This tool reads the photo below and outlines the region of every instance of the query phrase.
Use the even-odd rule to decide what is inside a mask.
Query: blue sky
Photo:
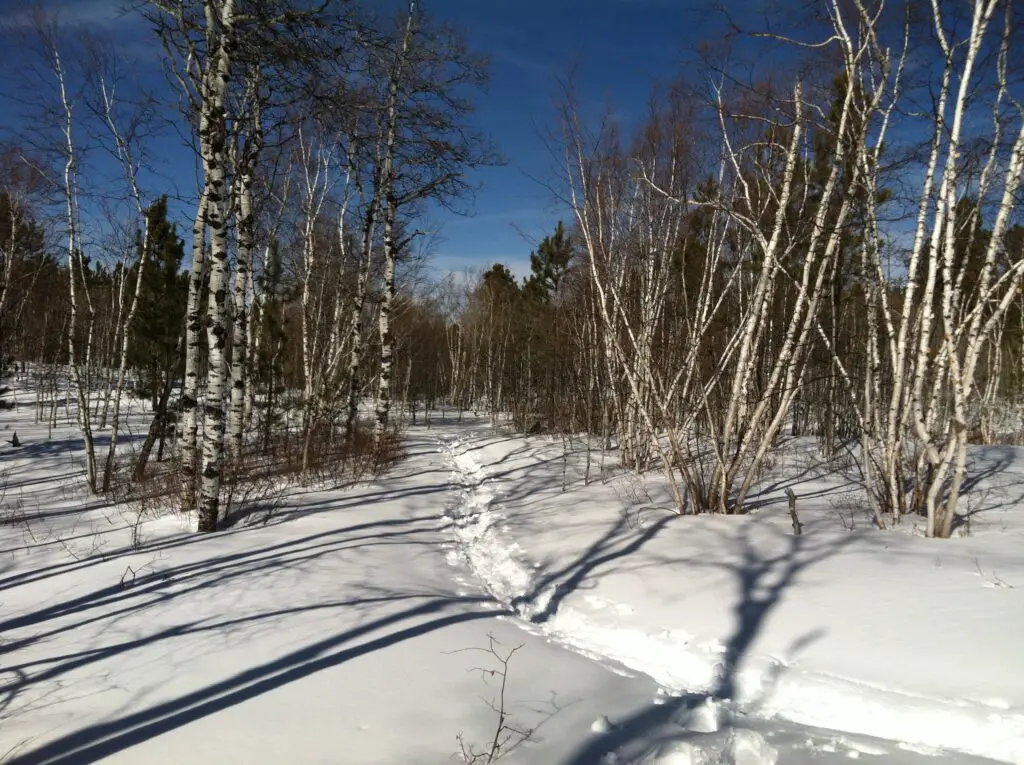
[[[437,271],[487,267],[496,262],[506,263],[519,276],[526,274],[530,249],[566,214],[545,184],[553,179],[552,158],[542,136],[555,122],[556,77],[573,69],[583,105],[597,112],[610,104],[618,120],[627,127],[643,118],[654,81],[668,82],[694,55],[692,50],[718,26],[719,16],[711,9],[713,3],[694,0],[423,0],[423,7],[436,18],[464,29],[474,49],[492,56],[492,78],[488,91],[479,95],[475,126],[490,135],[508,164],[478,171],[473,180],[480,187],[469,216],[435,213],[432,221],[442,232],[433,254]],[[149,78],[158,79],[154,48],[145,26],[138,19],[118,17],[119,0],[56,0],[48,5],[59,9],[64,22],[96,24],[125,46],[153,64]],[[163,163],[179,184],[188,184],[192,160],[174,137],[169,139]],[[0,0],[0,19],[12,20],[25,4],[14,0]],[[10,44],[0,51],[0,66],[9,72],[20,54]]]
[[[482,186],[475,205],[476,217],[446,221],[439,259],[456,266],[503,261],[521,276],[528,268],[529,250],[566,214],[545,184],[553,179],[552,158],[542,136],[555,122],[556,78],[574,68],[583,105],[596,111],[610,104],[623,125],[633,123],[644,117],[653,82],[670,80],[692,56],[693,47],[705,35],[707,13],[697,4],[674,0],[434,0],[427,5],[440,18],[463,27],[476,48],[492,55],[492,83],[487,94],[479,99],[478,123],[493,136],[508,165],[481,170],[477,177]]]

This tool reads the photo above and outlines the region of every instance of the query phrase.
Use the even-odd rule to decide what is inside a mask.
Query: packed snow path
[[[528,445],[525,440],[503,439],[482,433],[443,436],[440,443],[454,466],[453,480],[463,486],[463,501],[452,510],[459,555],[495,599],[514,610],[531,629],[595,659],[613,662],[652,677],[668,694],[685,694],[691,707],[706,697],[724,698],[732,712],[882,737],[922,751],[951,750],[1018,763],[1024,762],[1024,716],[1004,699],[943,698],[924,689],[900,687],[898,672],[892,686],[799,666],[800,648],[826,636],[828,626],[812,627],[795,642],[788,658],[751,651],[783,591],[796,585],[802,571],[842,551],[843,545],[860,541],[848,534],[834,546],[800,542],[809,536],[787,538],[788,549],[779,555],[758,549],[755,542],[745,537],[744,568],[737,570],[746,598],[736,607],[738,626],[702,641],[672,620],[680,614],[669,605],[637,615],[636,604],[651,600],[651,587],[671,573],[671,560],[640,550],[674,517],[667,513],[640,515],[632,528],[600,518],[589,512],[579,491],[558,497],[561,444]],[[559,526],[546,529],[531,516],[553,517],[536,509],[547,503],[559,516]],[[669,587],[681,598],[701,583],[679,576]],[[619,575],[619,591],[628,597],[614,599],[615,583],[604,579],[621,564],[632,571]],[[894,633],[905,626],[897,614],[890,614],[889,625]],[[1012,672],[1020,676],[1019,654],[1011,655]],[[515,510],[506,508],[501,494],[512,493]],[[984,651],[987,636],[979,635],[978,650]],[[844,599],[841,583],[833,597]],[[891,642],[899,649],[900,637],[895,633]],[[589,538],[582,529],[590,519]]]

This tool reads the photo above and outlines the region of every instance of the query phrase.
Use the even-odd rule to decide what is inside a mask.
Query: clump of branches
[[[458,734],[459,751],[454,755],[467,765],[483,765],[496,762],[514,750],[532,737],[534,729],[523,726],[513,719],[508,709],[506,694],[511,661],[517,652],[523,648],[524,643],[504,651],[494,635],[489,633],[487,648],[475,647],[455,652],[481,652],[494,661],[491,667],[475,667],[469,671],[479,673],[487,685],[497,684],[492,697],[484,701],[495,714],[494,731],[487,744],[477,744],[467,741],[463,733]]]

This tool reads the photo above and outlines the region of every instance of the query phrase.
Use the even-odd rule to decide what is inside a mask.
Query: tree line
[[[130,377],[153,403],[153,422],[131,474],[142,481],[173,419],[183,502],[206,532],[219,526],[225,475],[250,452],[272,453],[286,432],[298,473],[361,442],[380,449],[393,437],[396,406],[413,419],[443,408],[508,415],[514,428],[586,435],[634,470],[662,470],[681,512],[740,513],[782,437],[813,437],[828,457],[848,450],[860,471],[878,527],[923,514],[931,537],[951,535],[967,470],[967,445],[1005,438],[995,414],[1020,402],[1024,319],[1020,297],[1024,241],[1020,206],[1024,145],[1013,3],[1002,0],[907,5],[902,15],[882,2],[821,1],[766,31],[731,29],[750,51],[769,43],[784,51],[771,75],[741,79],[710,50],[702,69],[654,91],[646,120],[627,131],[610,115],[587,120],[571,86],[563,83],[548,146],[556,162],[550,183],[566,219],[537,244],[521,282],[501,263],[470,278],[426,279],[423,269],[430,206],[458,207],[471,191],[469,172],[500,159],[472,121],[474,98],[487,79],[487,64],[458,33],[433,21],[414,0],[390,16],[358,3],[224,0],[151,0],[138,6],[162,47],[166,72],[179,89],[174,126],[194,148],[198,170],[187,246],[170,220],[165,194],[143,187],[154,102],[136,93],[121,102],[125,73],[115,52],[95,40],[79,51],[45,15],[34,23],[49,86],[47,139],[14,144],[0,156],[1,355],[66,368],[88,454],[88,480],[95,491],[108,490],[115,470],[122,394]],[[121,205],[99,226],[84,156],[99,146],[121,167]],[[95,455],[93,431],[109,432],[107,455]],[[372,427],[359,412],[372,399]]]

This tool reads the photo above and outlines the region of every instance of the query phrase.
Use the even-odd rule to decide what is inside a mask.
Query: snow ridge
[[[610,661],[651,677],[670,693],[711,693],[722,670],[724,646],[717,642],[697,644],[693,636],[678,630],[646,630],[622,623],[616,616],[630,611],[629,607],[592,596],[572,598],[539,624],[530,621],[535,614],[543,613],[557,585],[531,600],[528,594],[535,590],[532,568],[522,550],[501,537],[502,515],[496,501],[499,495],[485,466],[476,459],[472,440],[449,435],[440,439],[440,450],[453,464],[452,480],[463,490],[462,500],[450,509],[457,549],[448,554],[451,565],[465,564],[492,597],[522,617],[523,627],[592,658]],[[742,713],[902,742],[905,747],[937,754],[949,750],[1024,765],[1024,715],[999,712],[989,705],[929,697],[869,685],[855,680],[800,670],[770,656],[747,656],[735,681],[735,708]]]

